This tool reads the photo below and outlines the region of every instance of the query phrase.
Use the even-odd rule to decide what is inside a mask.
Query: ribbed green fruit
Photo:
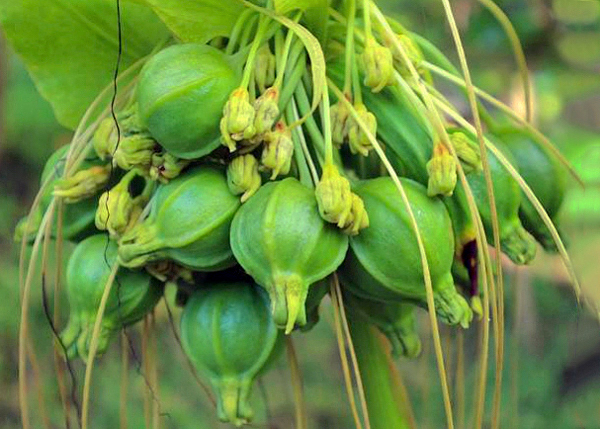
[[[158,186],[153,198],[149,216],[140,223],[124,234],[119,243],[119,259],[122,265],[129,267],[140,267],[151,261],[169,259],[194,270],[205,271],[216,271],[235,264],[229,243],[229,232],[231,221],[240,204],[240,200],[229,191],[225,174],[221,169],[206,165],[200,165],[171,180],[168,184]]]
[[[360,314],[379,329],[388,339],[391,345],[392,350],[392,354],[395,358],[402,356],[409,358],[414,358],[418,357],[421,351],[421,342],[417,330],[415,314],[414,312],[416,308],[413,304],[392,301],[386,302],[374,301],[356,296],[351,293],[347,292],[344,295],[344,302],[350,311]]]
[[[235,283],[218,283],[205,285],[194,293],[184,308],[181,320],[181,337],[184,350],[197,368],[209,378],[217,394],[219,420],[240,426],[251,420],[252,414],[249,398],[253,381],[257,375],[268,367],[280,350],[281,336],[271,317],[268,298],[262,289],[250,283],[237,282]]]
[[[497,137],[503,142],[513,156],[520,174],[535,194],[551,219],[556,226],[559,213],[567,188],[567,174],[566,169],[550,151],[535,140],[533,136],[525,130],[512,128],[503,130],[497,133]],[[533,235],[538,242],[548,251],[556,251],[557,247],[549,231],[537,211],[527,198],[522,192],[521,204],[519,210],[519,217],[526,230]]]
[[[69,260],[66,275],[67,293],[70,309],[68,324],[60,336],[70,358],[78,354],[84,361],[88,357],[93,328],[102,296],[117,256],[117,245],[104,234],[97,234],[87,238],[77,245]],[[100,329],[98,352],[100,354],[106,350],[111,336],[122,328],[136,322],[153,309],[163,293],[163,285],[144,271],[136,271],[120,268],[109,294]]]
[[[426,308],[426,291],[421,259],[417,242],[408,213],[397,189],[390,177],[361,181],[354,190],[363,200],[370,219],[370,226],[358,235],[350,238],[350,250],[340,272],[345,287],[358,296],[377,301],[412,301]],[[442,321],[451,325],[460,324],[466,328],[473,317],[469,306],[456,290],[451,273],[451,268],[454,256],[454,241],[450,217],[441,199],[428,197],[423,186],[408,179],[401,179],[419,228],[426,254],[432,283],[436,311]]]
[[[207,45],[191,44],[177,44],[169,47],[154,55],[142,68],[137,89],[137,97],[140,118],[151,134],[168,152],[180,158],[187,159],[199,158],[211,152],[219,146],[219,123],[224,106],[231,91],[239,85],[241,79],[239,68],[233,59],[217,49]]]
[[[93,234],[98,233],[94,223],[95,214],[97,207],[99,195],[97,197],[89,198],[80,201],[76,203],[66,204],[63,205],[63,221],[62,232],[63,238],[74,241],[79,241]],[[48,158],[41,175],[40,186],[52,176],[54,177],[46,187],[42,196],[38,210],[36,214],[37,219],[31,227],[32,230],[36,230],[44,213],[50,204],[55,183],[63,174],[66,157],[70,145],[65,145],[58,149]],[[84,169],[105,164],[101,160],[91,154],[81,165],[79,169]],[[23,218],[16,227],[15,240],[20,241],[25,231],[27,222],[27,218]],[[33,240],[34,236],[30,232],[28,239]],[[53,226],[53,237],[56,233],[56,226]]]
[[[302,326],[306,323],[306,315],[305,302],[310,285],[332,273],[342,262],[348,246],[348,239],[339,229],[323,220],[319,214],[314,192],[294,178],[288,178],[281,181],[268,183],[260,188],[258,192],[241,207],[234,219],[231,229],[231,247],[238,262],[258,283],[268,291],[272,302],[274,319],[277,326],[285,327],[286,333],[290,333],[295,324]]]
[[[487,155],[490,172],[492,180],[498,220],[500,240],[502,251],[517,265],[527,264],[535,258],[536,252],[535,242],[531,236],[523,227],[519,218],[519,208],[522,201],[520,188],[518,184],[510,174],[501,164],[498,158],[488,150]],[[467,175],[469,184],[477,205],[489,243],[493,243],[492,215],[488,195],[484,173],[480,172]],[[503,153],[514,166],[516,164],[511,155],[501,142],[496,139],[493,142]],[[462,186],[456,193],[463,192]]]
[[[420,120],[409,103],[396,88],[384,91],[377,97],[372,94],[365,94],[364,104],[379,118],[378,134],[386,145],[388,156],[400,174],[426,185],[428,180],[426,165],[432,154],[433,142],[430,131]],[[487,156],[493,181],[499,225],[502,251],[516,264],[527,264],[535,257],[536,249],[533,240],[522,226],[518,216],[518,206],[522,202],[518,184],[503,167],[495,156],[488,149]],[[453,195],[443,199],[452,218],[457,245],[456,254],[460,258],[464,246],[475,239],[475,226],[469,211],[465,192],[459,180]],[[488,241],[492,243],[492,219],[483,172],[472,172],[466,176],[470,185],[488,237]],[[502,146],[501,142],[495,141],[498,146]]]

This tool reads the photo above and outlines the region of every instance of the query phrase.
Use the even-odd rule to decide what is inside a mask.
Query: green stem
[[[254,66],[256,55],[259,48],[263,42],[263,38],[268,28],[267,24],[270,19],[262,16],[260,18],[258,29],[254,40],[252,44],[251,49],[248,55],[246,65],[245,67],[241,85],[239,86],[242,88],[247,88],[249,84],[251,76]]]
[[[233,54],[242,30],[247,24],[247,22],[251,15],[256,12],[248,9],[241,13],[233,28],[229,41],[226,48],[226,54],[231,55]]]
[[[352,69],[354,65],[353,55],[354,51],[354,20],[356,13],[356,4],[355,0],[348,0],[348,21],[345,45],[345,72],[344,95],[349,96],[351,89]]]
[[[374,327],[361,315],[348,312],[347,316],[351,335],[357,359],[368,409],[371,429],[409,429],[407,410],[408,404],[403,402],[402,394],[396,381],[397,377],[396,369],[388,351],[384,350],[384,346]]]
[[[370,37],[372,37],[371,20],[370,0],[363,0],[364,25],[364,29],[366,37],[367,40]]]
[[[311,179],[311,172],[308,167],[307,162],[300,139],[301,139],[300,134],[302,131],[301,127],[297,127],[292,130],[292,137],[294,144],[294,154],[298,170],[299,178],[301,183],[310,188],[314,188],[314,185]],[[290,123],[297,119],[295,113],[295,103],[292,102],[287,105],[286,112],[286,120]]]
[[[357,61],[356,57],[356,53],[352,52],[352,72],[353,94],[353,100],[352,100],[355,104],[362,104],[362,88],[360,80]]]
[[[277,76],[273,86],[276,87],[281,87],[285,73],[286,68],[288,59],[290,55],[291,42],[292,42],[294,35],[293,31],[289,30],[286,36],[285,43],[280,59],[278,58]],[[301,16],[300,12],[293,20],[294,22],[298,22]]]

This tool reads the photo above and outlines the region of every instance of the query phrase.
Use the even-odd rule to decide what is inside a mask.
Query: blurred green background
[[[600,3],[596,0],[504,0],[496,2],[509,14],[522,41],[533,76],[537,125],[565,154],[586,183],[585,190],[573,183],[561,217],[570,252],[586,295],[599,304],[600,298]],[[537,428],[600,428],[600,334],[594,314],[578,305],[558,257],[541,254],[530,268],[517,270],[506,264],[506,362],[504,376],[502,427]],[[39,174],[50,152],[69,141],[70,132],[57,125],[49,105],[38,95],[22,64],[0,37],[0,291],[0,428],[19,428],[17,368],[17,341],[19,321],[18,248],[11,237],[17,220],[24,215],[38,188]],[[311,428],[353,428],[334,334],[331,307],[327,301],[322,308],[322,322],[307,335],[293,334],[301,365]],[[453,4],[462,33],[475,83],[522,112],[523,102],[515,65],[507,39],[494,18],[473,0],[454,0]],[[190,373],[174,335],[163,303],[157,309],[157,326],[159,389],[149,396],[160,404],[162,428],[223,428],[214,417],[214,409]],[[41,288],[38,281],[32,298],[31,330],[37,365],[29,374],[31,386],[39,385],[43,398],[42,402],[33,388],[29,399],[34,411],[34,427],[65,427],[54,372],[51,332],[42,308]],[[425,312],[419,317],[425,353],[414,361],[398,360],[419,428],[439,428],[445,425],[442,401]],[[293,396],[288,365],[283,361],[261,379],[254,391],[255,427],[293,428]],[[119,425],[121,365],[120,345],[118,340],[98,363],[92,387],[92,428],[113,428]],[[414,31],[434,42],[451,58],[455,58],[441,4],[438,0],[380,1],[384,8]],[[130,428],[144,428],[144,397],[148,398],[147,377],[141,362],[140,330],[134,327],[127,332],[132,345],[129,358],[127,416]],[[466,349],[466,427],[470,427],[476,385],[478,328],[474,327],[464,334]],[[452,389],[455,385],[457,332],[443,331]],[[80,393],[83,382],[83,365],[73,361],[76,389]],[[179,311],[172,306],[176,325]],[[494,365],[490,365],[490,387]],[[461,401],[454,395],[455,408]],[[44,415],[52,422],[45,426]]]

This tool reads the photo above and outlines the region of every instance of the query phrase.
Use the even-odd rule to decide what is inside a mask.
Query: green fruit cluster
[[[417,357],[421,349],[415,315],[418,308],[427,309],[431,297],[438,321],[467,329],[480,308],[477,265],[479,249],[475,243],[479,217],[489,243],[493,243],[493,216],[498,216],[500,248],[515,264],[527,264],[536,256],[536,239],[547,249],[554,248],[550,233],[501,161],[507,158],[538,196],[551,218],[557,218],[566,185],[563,171],[551,154],[531,135],[515,127],[485,135],[492,149],[483,154],[472,130],[430,121],[415,88],[418,80],[430,83],[425,56],[410,34],[397,25],[391,34],[379,25],[347,38],[348,27],[335,15],[326,16],[332,32],[320,35],[325,68],[319,69],[318,59],[290,29],[255,12],[241,16],[236,28],[241,29],[251,17],[261,21],[257,28],[248,24],[245,38],[234,32],[229,39],[217,39],[208,44],[172,44],[150,57],[142,68],[127,101],[112,115],[99,120],[82,153],[89,154],[72,168],[67,145],[52,155],[42,175],[42,192],[38,210],[18,227],[17,237],[31,241],[53,199],[64,202],[62,237],[77,243],[67,269],[67,291],[70,307],[69,321],[60,336],[69,357],[88,358],[94,323],[114,265],[119,265],[100,326],[99,351],[105,352],[114,333],[137,322],[154,309],[166,284],[176,285],[182,307],[181,327],[183,350],[217,390],[219,419],[242,426],[253,417],[248,401],[253,380],[277,358],[285,333],[309,331],[319,320],[319,304],[339,280],[347,312],[368,321],[386,335],[396,356]],[[491,174],[496,211],[492,212],[482,160],[485,156]],[[469,196],[476,202],[477,214],[469,210]]]

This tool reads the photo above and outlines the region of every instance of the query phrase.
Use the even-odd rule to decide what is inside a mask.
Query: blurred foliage
[[[561,148],[586,184],[585,189],[573,184],[562,214],[573,259],[587,294],[600,302],[598,254],[600,250],[600,43],[600,3],[594,0],[497,0],[511,18],[522,41],[533,73],[538,125]],[[528,270],[507,269],[506,316],[507,325],[502,418],[501,427],[551,428],[598,427],[600,395],[600,345],[597,322],[578,305],[556,256],[544,255]],[[0,308],[0,428],[19,428],[17,384],[18,276],[18,247],[12,243],[12,229],[34,197],[43,163],[53,149],[68,141],[69,135],[54,119],[50,106],[40,98],[18,58],[9,53],[0,60],[5,74],[1,95],[0,180],[0,287],[3,292]],[[328,302],[322,310],[322,322],[308,335],[294,335],[303,373],[311,428],[353,428],[334,335],[331,309]],[[453,0],[476,84],[519,109],[522,103],[510,46],[499,24],[474,0]],[[211,405],[189,371],[174,336],[164,304],[157,309],[160,391],[152,393],[160,400],[163,428],[219,428]],[[442,399],[425,312],[420,317],[425,352],[418,360],[398,362],[420,428],[438,428],[444,425]],[[257,426],[268,420],[273,428],[293,427],[293,398],[288,367],[283,361],[264,377],[254,394]],[[120,344],[116,340],[96,369],[93,386],[92,413],[93,427],[110,428],[119,426]],[[63,421],[53,370],[51,333],[41,304],[42,296],[40,283],[34,285],[31,328],[40,372],[38,381],[44,392],[45,408],[55,425]],[[439,0],[380,2],[410,28],[427,37],[451,57],[455,56]],[[140,331],[136,328],[127,331],[131,342],[127,412],[129,427],[144,427],[144,394],[148,377],[141,368]],[[466,427],[470,427],[478,370],[478,330],[474,328],[465,333]],[[447,362],[451,376],[451,386],[456,387],[456,350],[447,350]],[[77,392],[81,392],[84,366],[73,361]],[[491,408],[494,367],[493,358],[488,370],[488,412]],[[42,409],[33,390],[30,397],[39,420]],[[176,324],[180,313],[173,305],[173,290],[167,291]],[[456,344],[456,333],[444,333],[450,336],[445,344]],[[461,403],[454,397],[455,410]],[[44,427],[38,419],[34,427]]]

